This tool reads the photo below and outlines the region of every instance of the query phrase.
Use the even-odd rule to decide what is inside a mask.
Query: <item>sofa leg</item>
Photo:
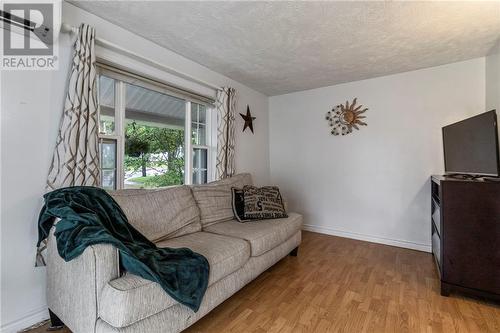
[[[49,308],[50,322],[50,327],[46,330],[50,331],[54,331],[59,330],[63,328],[64,324],[57,316],[58,315],[54,314]]]
[[[298,254],[298,247],[294,248],[289,254],[291,256],[292,256],[296,257]]]

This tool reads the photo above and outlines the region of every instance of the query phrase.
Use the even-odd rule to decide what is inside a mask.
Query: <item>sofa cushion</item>
[[[253,181],[250,173],[240,173],[228,178],[223,179],[211,182],[205,185],[212,185],[210,186],[219,185],[226,185],[235,186],[237,187],[240,183],[242,188],[243,185],[252,185]]]
[[[288,217],[284,218],[267,220],[258,220],[245,223],[241,223],[235,220],[218,223],[205,228],[203,231],[244,239],[250,243],[251,249],[251,256],[258,256],[274,248],[288,239],[301,229],[302,225],[302,215],[295,213],[289,213]]]
[[[166,239],[200,231],[201,229],[199,210],[189,187],[187,186],[177,186],[173,187],[158,189],[128,189],[109,192],[111,195],[120,206],[126,215],[130,223],[140,232],[151,241],[156,242]]]
[[[110,282],[104,287],[99,307],[99,316],[110,325],[117,327],[124,327],[164,310],[179,303],[164,292],[160,285],[132,274],[127,273],[123,276]],[[210,264],[209,286],[229,275],[243,266],[248,260],[250,256],[250,246],[245,240],[204,232],[198,232],[157,243],[157,247],[187,247],[205,256]]]
[[[201,223],[204,228],[215,223],[232,220],[234,216],[232,208],[232,195],[231,188],[236,187],[241,188],[245,185],[251,185],[252,183],[251,175],[246,173],[233,176],[233,177],[214,182],[204,185],[192,186],[193,195],[200,210]]]
[[[204,232],[199,232],[167,240],[156,244],[159,247],[181,248],[186,247],[206,257],[210,266],[209,285],[210,285],[240,268],[246,263],[250,256],[250,247],[248,243],[242,239]]]

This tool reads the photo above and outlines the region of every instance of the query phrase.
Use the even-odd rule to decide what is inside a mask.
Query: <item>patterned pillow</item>
[[[260,188],[253,186],[247,185],[243,187],[244,209],[244,213],[243,215],[244,219],[267,219],[284,218],[288,217],[285,210],[282,197],[278,187],[274,186],[265,186]]]
[[[240,222],[246,222],[250,221],[249,219],[245,219],[244,214],[244,200],[243,189],[239,188],[232,187],[232,205],[234,216]]]

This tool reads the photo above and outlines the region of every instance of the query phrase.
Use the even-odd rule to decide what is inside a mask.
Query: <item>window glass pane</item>
[[[191,120],[193,123],[197,123],[198,121],[198,110],[199,104],[193,103],[192,101],[191,106]]]
[[[202,184],[207,182],[207,167],[208,165],[207,160],[208,152],[206,148],[193,148],[193,178],[192,180],[193,184]]]
[[[205,124],[206,124],[206,106],[202,105],[199,105],[199,115],[198,122]]]
[[[184,100],[131,84],[126,84],[125,135],[125,154],[124,161],[125,179],[124,188],[152,188],[184,184],[184,149],[185,103]]]
[[[196,185],[199,184],[203,184],[207,183],[207,170],[194,170],[193,172],[193,176],[192,183]]]
[[[111,190],[116,189],[116,173],[117,169],[116,162],[116,141],[112,140],[101,140],[100,144],[101,160],[101,185],[103,188]]]
[[[196,148],[192,150],[194,151],[193,158],[193,168],[196,169],[207,169],[207,149],[203,148]]]
[[[114,170],[107,170],[103,169],[101,172],[101,187],[108,190],[115,190],[116,188],[116,171]]]
[[[195,103],[191,103],[191,107],[192,135],[192,143],[196,145],[207,145],[206,130],[206,106]]]
[[[193,143],[196,145],[205,145],[207,144],[206,139],[206,132],[205,125],[197,125],[197,127],[194,131],[193,129],[193,139],[194,139]]]
[[[111,135],[115,133],[115,80],[111,78],[101,75],[99,78],[99,103],[100,107],[99,122],[99,132],[102,134]]]

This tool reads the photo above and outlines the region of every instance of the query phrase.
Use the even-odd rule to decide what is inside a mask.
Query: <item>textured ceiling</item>
[[[270,96],[407,71],[449,63],[486,55],[500,35],[500,2],[206,2],[80,1],[72,3],[186,57]]]

